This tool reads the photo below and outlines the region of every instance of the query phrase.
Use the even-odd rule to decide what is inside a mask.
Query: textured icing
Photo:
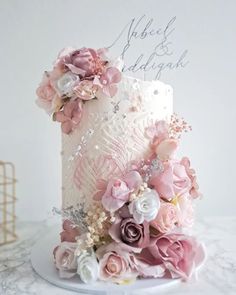
[[[62,133],[62,189],[63,207],[84,203],[86,207],[92,202],[93,196],[97,191],[97,180],[102,179],[107,180],[112,176],[121,174],[125,169],[129,161],[142,159],[149,151],[149,139],[145,137],[145,128],[157,120],[164,119],[169,119],[173,110],[173,96],[171,87],[159,81],[145,81],[125,76],[124,75],[119,85],[118,93],[112,98],[99,98],[85,103],[83,109],[83,116],[78,128],[68,135]]]

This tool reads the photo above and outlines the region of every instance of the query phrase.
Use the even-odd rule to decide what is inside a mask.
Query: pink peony
[[[61,122],[62,133],[63,132],[67,134],[68,134],[77,127],[80,122],[82,115],[82,102],[81,100],[77,100],[75,101],[71,101],[67,102],[62,110],[54,114],[54,119],[59,122]]]
[[[85,47],[81,49],[65,51],[61,53],[56,63],[56,66],[63,69],[64,68],[65,70],[69,70],[73,73],[79,75],[80,78],[89,78],[93,77],[98,74],[102,73],[104,66],[104,62],[102,62],[97,53],[96,50],[89,48],[85,48]]]
[[[185,168],[181,163],[173,161],[169,161],[171,162],[164,163],[164,170],[160,173],[153,175],[150,180],[150,183],[156,190],[163,199],[170,200],[178,195],[188,194],[191,188],[191,181],[189,177],[186,172]]]
[[[167,234],[169,235],[164,235],[153,240],[150,246],[142,251],[138,256],[138,259],[140,259],[151,265],[160,265],[165,267],[166,271],[166,276],[171,276],[169,277],[175,278],[179,277],[183,279],[190,278],[195,268],[201,265],[205,258],[205,252],[202,244],[198,243],[195,238],[181,234]]]
[[[122,283],[123,281],[132,280],[137,277],[137,272],[132,270],[130,266],[130,254],[122,249],[119,245],[113,242],[113,243],[101,247],[95,252],[99,260],[99,279],[105,281],[109,281],[117,283]]]
[[[156,217],[150,224],[154,229],[158,230],[159,233],[165,233],[169,232],[174,229],[174,228],[178,221],[178,218],[176,206],[170,203],[165,202],[161,202],[161,204],[160,208]]]
[[[65,220],[63,223],[63,230],[60,234],[61,238],[61,242],[76,242],[76,236],[77,238],[80,234],[80,230],[79,232],[78,226],[77,226],[70,221],[69,220]]]
[[[97,86],[94,85],[92,81],[88,80],[82,80],[82,81],[78,83],[75,87],[73,91],[76,97],[83,100],[90,100],[95,98],[96,96]]]
[[[197,181],[196,174],[194,169],[190,168],[190,161],[187,157],[183,157],[180,163],[185,167],[187,174],[191,181],[192,185],[191,189],[190,190],[190,194],[192,198],[196,198],[202,195],[201,194],[199,191],[199,187],[197,183]]]
[[[59,270],[60,277],[63,278],[70,278],[76,274],[77,268],[77,263],[76,256],[74,255],[77,245],[76,243],[64,242],[62,242],[59,246],[54,249],[54,256],[56,268]]]
[[[115,211],[123,206],[129,199],[130,193],[138,189],[142,182],[142,179],[139,173],[135,171],[132,171],[128,173],[121,179],[117,178],[118,179],[112,179],[108,184],[105,192],[103,196],[102,197],[102,203],[104,208],[108,211],[114,212]]]
[[[142,248],[144,248],[148,246],[150,240],[149,231],[149,226],[148,222],[144,221],[143,224],[139,224],[131,217],[127,216],[121,217],[123,216],[116,216],[116,220],[115,221],[112,225],[109,230],[109,233],[113,240],[119,244],[123,248],[129,251],[140,252]]]
[[[49,72],[45,72],[42,81],[36,91],[38,98],[36,101],[37,105],[41,108],[43,108],[46,112],[50,114],[54,112],[55,109],[59,108],[62,104],[61,100],[57,94],[57,93],[54,87],[54,83],[51,77]]]
[[[105,72],[99,77],[101,78],[95,77],[94,84],[98,86],[103,94],[108,97],[112,97],[116,94],[117,90],[117,86],[116,84],[120,82],[121,78],[121,73],[117,68],[113,67],[110,67],[105,70]]]

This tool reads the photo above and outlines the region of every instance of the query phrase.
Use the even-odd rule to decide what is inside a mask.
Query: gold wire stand
[[[16,232],[16,226],[15,205],[16,202],[15,189],[16,180],[15,175],[15,168],[13,164],[9,162],[0,161],[0,245],[2,245],[15,241],[17,237]]]

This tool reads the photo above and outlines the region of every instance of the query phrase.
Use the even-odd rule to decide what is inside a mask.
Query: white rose
[[[98,277],[99,269],[98,263],[94,252],[91,250],[85,250],[78,256],[77,261],[78,265],[77,272],[80,277],[81,280],[85,283],[92,283],[96,281]]]
[[[70,72],[66,72],[57,82],[57,88],[60,94],[63,95],[72,96],[73,94],[73,89],[75,85],[76,82],[80,80],[79,76]]]
[[[154,220],[157,215],[158,212],[160,207],[160,200],[159,196],[155,190],[152,190],[147,188],[142,194],[141,196],[136,198],[129,206],[129,210],[136,222],[139,224],[143,223],[144,220],[149,222],[150,221]]]

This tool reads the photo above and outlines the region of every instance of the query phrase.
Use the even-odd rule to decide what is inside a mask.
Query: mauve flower
[[[114,283],[120,283],[134,280],[137,276],[137,272],[131,269],[130,264],[130,253],[122,249],[119,244],[113,243],[106,245],[100,247],[96,252],[96,254],[99,260],[99,279],[105,281],[110,281]]]
[[[150,225],[160,233],[165,233],[169,232],[174,229],[178,221],[178,217],[177,210],[176,206],[170,203],[166,202],[161,202],[160,208],[156,217],[150,224]]]
[[[62,102],[56,91],[54,87],[54,81],[51,77],[49,72],[45,72],[42,81],[36,91],[38,98],[36,101],[37,105],[41,108],[43,108],[46,112],[50,114],[61,107],[62,103]]]
[[[142,193],[142,195],[133,200],[129,205],[129,210],[136,222],[139,224],[143,223],[145,221],[149,221],[153,220],[156,216],[158,212],[160,205],[160,200],[159,196],[155,190],[147,189]]]
[[[66,53],[65,55],[61,55],[56,63],[56,66],[63,67],[64,65],[64,68],[69,70],[73,73],[79,75],[80,78],[90,78],[97,74],[101,73],[104,67],[103,63],[100,59],[97,53],[94,49],[88,48],[84,48],[80,49],[67,52]]]
[[[59,271],[59,274],[61,278],[70,278],[76,274],[77,266],[76,256],[74,254],[78,244],[74,243],[66,242],[62,242],[59,246],[55,248],[53,253],[54,255],[55,263],[56,267]]]
[[[85,100],[90,100],[95,98],[96,97],[97,87],[92,81],[88,80],[83,80],[76,84],[73,90],[75,96],[80,99]]]
[[[179,278],[185,279],[190,278],[196,268],[202,264],[205,258],[205,253],[203,245],[197,241],[194,237],[188,236],[181,234],[167,234],[159,237],[153,240],[150,246],[145,249],[138,255],[138,259],[144,260],[146,263],[150,263],[150,265],[161,265],[165,266],[167,276],[171,276],[173,278]]]
[[[61,242],[76,242],[76,236],[77,238],[80,234],[80,231],[76,225],[69,220],[65,220],[63,223],[63,230],[60,234],[61,238]]]
[[[164,163],[164,170],[161,172],[152,176],[150,179],[150,185],[154,186],[154,187],[159,194],[161,198],[168,200],[170,200],[177,196],[188,194],[191,188],[191,181],[188,175],[187,175],[185,167],[180,163],[175,161],[170,161],[166,163]]]
[[[129,251],[140,252],[142,248],[146,248],[148,244],[150,239],[149,232],[149,225],[146,221],[142,224],[138,224],[132,217],[127,217],[123,218],[120,216],[116,216],[116,220],[115,221],[112,225],[109,230],[109,233],[112,238],[115,242],[119,243],[121,247]]]
[[[103,196],[102,197],[102,203],[104,208],[108,211],[114,212],[115,211],[123,206],[129,199],[130,193],[138,189],[142,182],[142,179],[139,173],[135,171],[132,171],[128,173],[121,179],[118,178],[110,180],[108,184],[105,192]]]
[[[82,115],[82,101],[80,100],[74,100],[76,101],[71,101],[67,102],[62,110],[58,112],[54,113],[54,119],[59,122],[61,122],[61,128],[64,133],[68,134],[77,127],[80,122]]]
[[[120,82],[121,78],[121,73],[117,68],[113,67],[108,67],[103,74],[99,77],[96,76],[94,80],[94,84],[98,86],[103,94],[108,97],[112,97],[116,94],[117,90],[117,86],[116,84]]]
[[[201,194],[199,191],[199,187],[197,183],[196,173],[194,169],[190,168],[190,161],[187,157],[183,157],[180,163],[185,167],[187,174],[191,181],[192,185],[192,186],[190,190],[190,194],[192,198],[196,198],[202,195]]]

